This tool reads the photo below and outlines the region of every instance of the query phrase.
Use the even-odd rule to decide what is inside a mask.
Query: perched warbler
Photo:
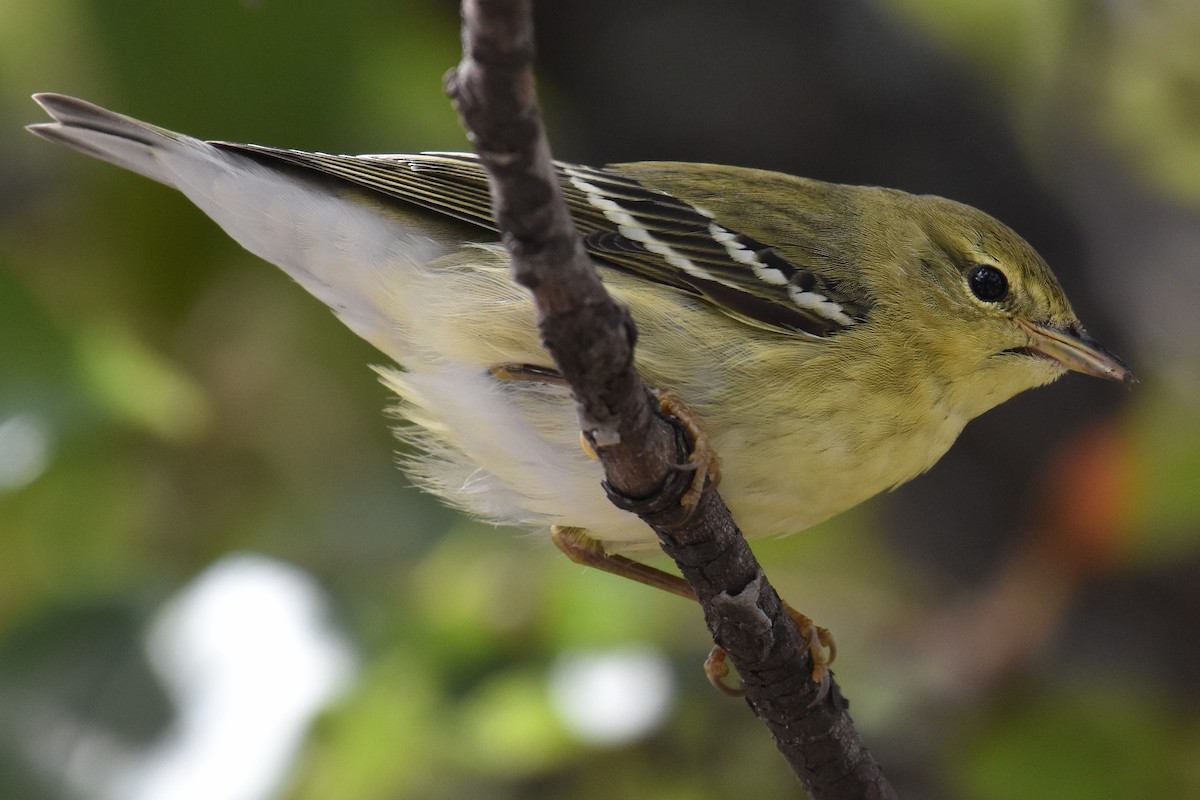
[[[829,184],[765,171],[703,164],[655,162],[590,168],[559,163],[558,177],[580,232],[612,296],[628,307],[638,326],[637,368],[650,385],[683,398],[722,460],[721,493],[747,536],[795,533],[916,476],[938,461],[970,419],[1027,389],[1051,382],[1068,370],[1129,382],[1132,371],[1085,333],[1056,278],[1038,254],[1009,228],[974,208],[941,198],[886,189]],[[30,126],[31,132],[179,189],[250,252],[278,265],[401,368],[379,368],[383,382],[399,395],[400,437],[416,446],[404,466],[419,484],[450,503],[495,523],[581,528],[611,551],[657,542],[640,519],[611,505],[601,487],[602,469],[581,449],[575,405],[539,340],[529,296],[508,277],[509,256],[495,234],[485,173],[473,155],[449,153],[343,156],[190,138],[60,94],[34,97],[56,122]]]

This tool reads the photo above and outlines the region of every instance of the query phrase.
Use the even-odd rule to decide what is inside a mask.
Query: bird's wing
[[[596,169],[560,163],[555,164],[565,198],[590,254],[610,266],[706,298],[721,311],[754,326],[793,335],[825,337],[850,328],[867,318],[860,294],[846,289],[809,266],[790,262],[777,248],[740,232],[704,208],[648,186],[616,169]],[[334,176],[379,193],[488,229],[495,230],[486,175],[477,156],[459,153],[426,153],[410,155],[335,155],[227,142],[212,142],[218,147],[284,162]]]

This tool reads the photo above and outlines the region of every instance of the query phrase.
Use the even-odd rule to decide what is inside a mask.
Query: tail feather
[[[56,122],[28,125],[27,130],[47,140],[64,145],[88,155],[114,164],[164,184],[178,188],[155,154],[164,148],[200,145],[198,141],[117,113],[73,97],[51,93],[40,93],[32,97]]]
[[[427,219],[429,212],[411,213],[366,202],[347,185],[345,193],[330,189],[327,177],[313,173],[311,178],[293,165],[264,162],[250,154],[170,131],[68,96],[46,93],[33,97],[56,121],[29,126],[30,132],[178,189],[246,249],[283,269],[312,294],[331,308],[351,329],[402,364],[411,350],[404,336],[404,319],[394,301],[412,284],[411,276],[445,253],[445,247],[425,233],[437,224]]]

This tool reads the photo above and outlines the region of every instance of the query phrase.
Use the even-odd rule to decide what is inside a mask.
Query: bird
[[[642,161],[596,168],[556,162],[555,173],[576,226],[609,293],[628,309],[638,328],[635,365],[649,386],[682,400],[720,460],[720,493],[748,538],[794,534],[921,475],[947,451],[970,420],[1022,392],[1051,382],[1070,371],[1130,384],[1134,371],[1087,334],[1050,267],[1017,233],[984,212],[952,200],[879,187],[842,185],[738,166]],[[486,173],[475,155],[460,153],[342,155],[192,138],[68,96],[46,93],[33,96],[54,121],[28,126],[31,133],[176,188],[250,252],[279,267],[392,362],[375,369],[396,398],[399,437],[410,446],[401,466],[419,486],[477,517],[497,524],[574,531],[605,554],[622,554],[658,543],[646,523],[607,500],[601,467],[581,446],[572,394],[540,342],[531,298],[509,275],[509,258],[493,221]]]

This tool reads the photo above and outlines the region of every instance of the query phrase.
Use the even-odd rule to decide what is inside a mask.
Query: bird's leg
[[[645,585],[660,589],[687,599],[695,600],[696,596],[690,586],[680,577],[621,555],[607,552],[599,541],[592,538],[584,529],[555,525],[551,527],[552,539],[557,548],[575,563],[629,579]]]
[[[663,590],[687,599],[697,600],[695,593],[683,578],[666,572],[618,554],[608,553],[599,542],[582,529],[556,525],[551,528],[552,539],[559,550],[575,563],[594,568]],[[829,667],[836,655],[836,646],[829,630],[814,624],[812,620],[784,602],[784,609],[795,622],[806,642],[813,663],[812,680],[821,686],[814,704],[824,697],[830,684]],[[732,696],[742,696],[744,688],[731,686],[723,681],[729,673],[726,651],[715,645],[705,663],[705,674],[715,687]]]

